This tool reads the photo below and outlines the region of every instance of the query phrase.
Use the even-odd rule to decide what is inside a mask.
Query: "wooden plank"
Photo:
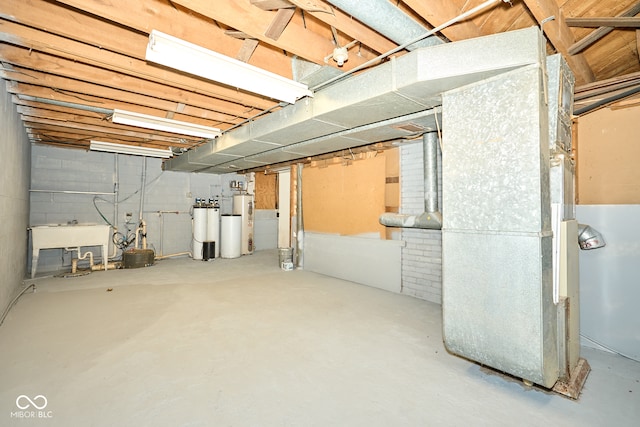
[[[99,47],[91,46],[12,22],[0,21],[0,40],[30,49],[33,49],[92,65],[96,65],[112,71],[147,80],[172,88],[178,87],[181,89],[167,89],[176,91],[185,90],[212,97],[208,99],[209,108],[214,109],[217,105],[219,111],[230,112],[236,115],[242,115],[248,105],[261,109],[267,109],[274,105],[272,101],[254,95],[243,93],[231,88],[225,87],[200,79],[173,72],[163,68],[149,65],[146,61],[107,51]],[[147,38],[133,40],[146,44]]]
[[[362,44],[361,49],[365,49],[369,48],[374,52],[379,54],[390,51],[398,45],[366,26],[340,10],[334,8],[324,0],[313,0],[314,8],[323,9],[320,11],[305,9],[305,16],[310,15],[318,21],[336,29],[341,33],[352,39],[350,40],[341,40],[341,45],[345,44],[353,40],[357,40]],[[306,22],[312,20],[304,20],[308,29],[313,30],[312,26],[313,22]],[[330,11],[330,13],[324,11]]]
[[[35,96],[54,100],[89,106],[99,106],[102,108],[111,108],[128,109],[135,112],[157,116],[161,116],[164,111],[156,109],[149,108],[92,97],[88,95],[82,95],[83,100],[79,100],[74,94],[66,94],[61,92],[57,92],[49,88],[24,84],[18,84],[23,92],[13,95],[12,100],[15,105],[79,115],[97,118],[103,118],[103,114],[75,108],[67,107],[21,99],[19,95]],[[186,121],[207,126],[215,126],[215,123],[209,120],[174,113],[173,119],[177,120]],[[9,86],[10,87],[17,83],[13,82]],[[16,91],[15,86],[11,90]]]
[[[292,3],[286,0],[251,0],[251,4],[263,10],[274,10],[286,8],[291,8],[296,7]]]
[[[278,40],[289,23],[295,12],[295,9],[288,8],[290,9],[279,9],[276,14],[271,23],[266,30],[264,34],[267,37],[273,40]]]
[[[256,172],[255,177],[255,209],[276,209],[278,192],[277,177],[279,176],[275,173],[266,174]]]
[[[613,27],[600,27],[579,41],[575,43],[569,47],[568,52],[573,55],[578,53],[585,49],[608,34],[613,31]],[[638,2],[631,7],[617,16],[618,17],[631,17],[637,15],[640,11],[640,2]]]
[[[107,134],[133,136],[149,140],[162,141],[175,145],[184,145],[184,138],[180,137],[170,137],[160,136],[150,132],[129,130],[114,129],[106,125],[100,126],[90,125],[83,123],[65,122],[54,120],[30,117],[23,121],[24,125],[30,127],[40,127],[36,125],[48,125],[47,129],[72,129],[79,133],[85,133],[89,135],[95,132]],[[136,127],[130,125],[129,129],[135,129]]]
[[[305,11],[310,12],[315,12],[328,13],[333,14],[332,7],[323,2],[318,1],[314,0],[291,0],[291,3]]]
[[[239,60],[243,62],[249,62],[250,59],[259,43],[259,41],[251,38],[245,39],[241,48],[236,57]]]
[[[165,111],[175,111],[177,104],[160,99],[108,88],[93,84],[79,82],[75,80],[51,75],[43,75],[43,79],[38,79],[38,83],[29,84],[15,80],[7,81],[7,90],[11,93],[21,94],[52,99],[60,98],[64,101],[111,109],[118,108],[136,112],[142,112],[139,106],[147,107],[164,112],[158,116],[163,117]],[[186,106],[183,117],[194,116],[208,119],[210,112],[196,107]],[[1,76],[5,79],[9,76]]]
[[[575,75],[577,84],[582,84],[594,81],[595,77],[593,72],[585,57],[581,54],[573,55],[569,55],[568,49],[575,41],[573,34],[564,21],[564,17],[555,0],[523,0],[527,7],[536,19],[539,24],[549,17],[554,16],[556,19],[544,23],[543,30],[550,42],[558,52],[563,54],[569,65]]]
[[[423,0],[404,0],[404,3],[420,15],[433,26],[436,27],[459,15],[464,12],[461,7],[451,0],[433,0],[426,2]],[[482,35],[480,28],[471,20],[467,20],[446,28],[442,32],[448,39],[455,41],[478,37]]]
[[[602,27],[625,28],[640,28],[640,18],[628,17],[589,17],[587,18],[566,18],[565,21],[569,27]]]
[[[22,116],[23,120],[28,121],[32,121],[36,119],[41,119],[54,120],[67,123],[82,124],[97,127],[104,127],[115,130],[119,129],[123,131],[122,135],[130,135],[131,126],[126,125],[114,124],[105,117],[99,118],[94,118],[76,114],[64,113],[43,109],[18,106],[17,109]],[[170,132],[145,130],[134,136],[138,138],[149,138],[150,132],[153,132],[152,139],[163,140],[163,138],[170,138],[170,141],[174,141],[176,137],[187,142],[195,143],[203,138],[187,136]]]
[[[71,140],[79,142],[85,140],[88,144],[91,139],[98,140],[105,142],[113,142],[125,144],[134,144],[157,148],[168,148],[177,144],[167,142],[150,140],[146,138],[123,137],[122,135],[105,134],[97,132],[86,133],[79,133],[73,129],[66,129],[58,128],[53,130],[44,127],[26,128],[32,139],[37,138],[49,141],[58,141]]]
[[[98,0],[62,0],[55,2],[65,4],[115,23],[119,26],[124,26],[146,34],[155,29],[203,47],[234,58],[240,47],[240,43],[229,39],[224,33],[224,29],[209,20],[180,7],[175,7],[174,2],[150,0],[143,0],[118,2]],[[292,77],[290,59],[279,50],[265,48],[256,50],[252,58],[252,64],[288,78]],[[51,26],[65,25],[70,24],[72,18],[67,18],[69,12],[64,10],[48,24],[40,28],[47,28]],[[37,10],[45,2],[30,0],[3,0],[3,6],[6,1],[15,1],[20,5],[27,3],[36,5]],[[246,11],[253,9],[249,2],[243,1],[243,14],[237,18],[242,21],[245,16],[251,15]],[[208,2],[213,9],[221,5],[222,1]],[[70,37],[75,38],[88,35],[75,32]],[[242,29],[238,26],[228,25],[233,28]],[[106,33],[104,37],[111,37],[111,33]],[[141,58],[145,58],[143,50]]]
[[[238,30],[243,31],[267,44],[318,64],[324,64],[324,57],[335,48],[330,37],[325,37],[315,32],[309,31],[301,24],[296,21],[289,24],[286,30],[276,41],[265,36],[264,32],[269,26],[273,17],[272,13],[251,6],[250,2],[241,2],[230,0],[221,0],[214,2],[207,0],[173,0],[174,3]],[[374,57],[363,50],[360,56],[354,56],[345,64],[345,68],[349,69],[359,65]],[[265,68],[270,70],[270,66]]]
[[[134,81],[130,78],[112,73],[106,70],[54,57],[38,52],[33,52],[29,55],[25,49],[9,45],[0,45],[0,54],[4,61],[14,65],[15,72],[0,71],[3,78],[10,80],[37,85],[46,85],[50,87],[95,95],[101,93],[110,95],[105,98],[124,100],[134,104],[143,102],[150,107],[160,108],[165,111],[177,111],[179,104],[185,104],[183,113],[191,116],[190,111],[198,112],[198,116],[211,119],[227,127],[237,121],[237,117],[232,116],[208,109],[206,102],[208,98],[198,100],[196,96],[185,91],[178,97],[170,90],[159,85],[142,80]],[[58,74],[54,75],[36,71],[38,69],[54,69]],[[126,90],[120,88],[125,86]]]

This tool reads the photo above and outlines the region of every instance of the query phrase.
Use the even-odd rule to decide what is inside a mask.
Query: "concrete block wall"
[[[401,239],[405,241],[405,246],[402,250],[402,286],[401,293],[440,304],[442,292],[442,234],[440,230],[431,230],[403,228],[401,232]],[[400,146],[400,167],[401,201],[400,214],[418,214],[424,212],[424,184],[423,151],[421,139],[413,143],[406,143]],[[438,175],[440,196],[439,201],[441,207],[441,155],[438,151],[438,161],[439,171]]]
[[[114,173],[116,154],[78,150],[72,150],[46,146],[34,146],[32,155],[31,190],[49,190],[53,192],[31,192],[30,225],[69,223],[73,221],[80,223],[106,223],[95,208],[94,202],[108,221],[117,226],[119,232],[126,233],[127,228],[133,233],[139,218],[143,163],[143,157],[118,154],[118,174]],[[161,159],[147,158],[143,216],[147,224],[148,246],[156,251],[157,256],[190,251],[192,239],[191,209],[196,197],[205,198],[216,197],[220,200],[222,213],[231,213],[233,192],[228,185],[233,180],[245,180],[244,176],[235,174],[219,175],[161,171]],[[41,250],[37,273],[56,271],[70,264],[72,254],[59,249]],[[113,193],[115,182],[118,182],[118,214],[114,221],[114,195],[72,194],[59,193],[53,191],[65,191]],[[127,224],[127,213],[131,213],[131,221]]]
[[[31,146],[24,128],[9,95],[3,83],[0,87],[0,144],[2,151],[0,158],[0,211],[0,271],[0,313],[4,311],[11,301],[20,292],[23,279],[26,274],[26,265],[24,261],[27,253],[28,231],[29,194],[30,154]]]

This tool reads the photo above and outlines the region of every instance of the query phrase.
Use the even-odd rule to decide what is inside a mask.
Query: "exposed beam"
[[[569,27],[603,27],[626,28],[640,28],[640,18],[628,17],[589,17],[587,18],[566,18],[565,21]]]
[[[296,7],[292,3],[287,0],[251,0],[251,4],[263,10],[275,10],[285,8],[291,8]]]
[[[297,22],[290,22],[287,28],[277,40],[273,40],[265,36],[264,32],[269,26],[273,18],[273,12],[263,11],[244,1],[220,0],[213,2],[206,0],[172,0],[173,2],[238,30],[242,31],[263,42],[318,64],[324,64],[324,57],[335,49],[330,36],[324,37],[315,32],[309,31]],[[361,64],[374,57],[363,51],[362,56],[354,56],[349,62],[345,64],[345,68],[349,69]]]
[[[295,12],[295,8],[282,8],[277,11],[275,16],[270,24],[264,33],[265,36],[273,40],[278,40],[285,29],[291,20]]]
[[[118,108],[130,111],[145,113],[150,111],[161,118],[166,111],[173,111],[177,109],[178,104],[151,97],[146,97],[82,82],[44,74],[44,79],[38,79],[39,83],[31,84],[13,80],[7,80],[7,91],[12,93],[85,104],[92,106],[111,109]],[[208,119],[212,112],[194,107],[186,107],[182,117],[193,116]],[[2,75],[2,78],[9,79],[8,75]],[[159,109],[163,114],[157,114]]]
[[[236,56],[236,60],[237,59],[243,62],[248,62],[253,54],[259,43],[259,40],[248,38],[243,41],[242,47]]]
[[[601,27],[592,32],[588,35],[579,41],[570,46],[568,50],[570,54],[574,55],[580,52],[585,49],[611,32],[615,28],[611,27]],[[618,17],[632,17],[637,15],[640,11],[640,1],[631,7],[617,16]]]
[[[206,100],[197,100],[186,93],[178,99],[169,90],[163,94],[162,88],[149,87],[150,83],[142,80],[135,82],[125,76],[115,75],[110,75],[108,71],[50,56],[44,53],[32,52],[30,56],[25,49],[7,45],[0,45],[0,53],[5,61],[15,65],[12,71],[0,71],[2,77],[9,80],[41,86],[45,86],[65,91],[95,95],[105,98],[123,101],[133,104],[138,104],[167,111],[178,111],[180,104],[185,103],[183,114],[209,118],[229,125],[234,123],[238,117],[220,113],[206,108]],[[54,69],[58,74],[48,74],[36,70],[39,69]]]
[[[347,37],[351,39],[346,41],[357,40],[372,51],[379,54],[388,52],[398,46],[395,43],[366,26],[340,10],[334,8],[323,0],[312,0],[313,8],[305,8],[305,16],[310,15],[314,18],[336,29]]]
[[[0,54],[5,62],[11,63],[30,70],[23,70],[24,75],[15,75],[13,79],[38,84],[34,77],[41,73],[33,70],[51,70],[58,75],[115,89],[147,96],[161,98],[175,102],[210,110],[210,117],[225,123],[237,123],[236,119],[240,117],[247,118],[252,114],[247,113],[248,108],[234,103],[227,103],[199,94],[193,93],[135,77],[122,74],[102,68],[94,67],[78,62],[35,51],[10,45],[0,45]],[[222,113],[219,111],[228,111],[234,115]]]
[[[24,121],[32,121],[36,119],[42,119],[53,120],[63,123],[84,124],[97,128],[102,127],[118,132],[123,135],[135,135],[131,133],[132,127],[125,125],[115,124],[105,119],[87,117],[83,115],[64,113],[43,109],[19,106],[17,109],[22,116]],[[186,141],[196,142],[202,139],[169,132],[143,130],[145,131],[136,131],[135,137],[140,138],[150,138],[156,140],[164,140],[170,137],[169,141],[174,141],[176,137]]]
[[[552,16],[556,18],[543,24],[543,30],[550,42],[558,52],[564,55],[566,60],[576,77],[576,83],[582,84],[594,81],[595,77],[593,72],[585,58],[582,54],[570,55],[567,48],[575,43],[575,39],[570,29],[564,21],[564,17],[555,0],[524,0],[524,2],[539,24]]]
[[[404,0],[404,3],[420,15],[433,26],[436,27],[463,13],[465,11],[453,1],[449,0],[433,0],[426,2],[423,0]],[[482,35],[480,28],[470,19],[453,25],[443,30],[442,33],[450,40],[455,41],[478,37]]]
[[[24,121],[24,125],[33,128],[39,125],[48,125],[48,129],[73,129],[73,132],[91,134],[96,132],[108,134],[134,136],[150,140],[161,141],[177,145],[184,145],[185,138],[179,137],[167,137],[143,131],[115,129],[108,126],[91,125],[84,123],[65,122],[61,121],[42,118],[29,117]],[[133,126],[128,129],[136,129]]]
[[[69,5],[78,9],[149,35],[151,30],[155,29],[195,44],[218,52],[231,57],[235,56],[240,46],[240,42],[231,40],[224,34],[224,30],[211,21],[198,16],[190,11],[177,6],[178,2],[160,1],[152,0],[120,1],[116,2],[99,0],[57,0],[57,2]],[[278,50],[265,48],[256,50],[252,58],[252,64],[288,78],[292,77],[291,61]],[[64,15],[55,18],[62,23],[68,22]],[[211,2],[211,7],[217,7],[220,1]],[[144,50],[142,52],[135,56],[144,58]],[[25,0],[17,0],[21,5]],[[241,20],[245,17],[240,15]]]
[[[248,105],[261,109],[268,109],[273,105],[273,101],[251,94],[239,92],[237,90],[185,75],[175,73],[159,67],[148,64],[144,59],[144,54],[148,38],[138,34],[115,28],[110,32],[115,36],[130,38],[130,51],[125,54],[110,51],[102,46],[90,45],[13,22],[0,20],[0,40],[10,43],[68,58],[74,61],[79,61],[166,85],[194,91],[223,101],[223,106],[226,102],[239,104],[235,107],[230,105],[222,111],[231,111],[235,108],[246,109]],[[44,24],[40,19],[27,19],[29,25],[39,25]],[[24,22],[25,18],[21,15],[13,18]],[[136,52],[140,52],[141,57],[133,56]],[[53,31],[51,23],[46,29]],[[217,100],[211,100],[213,106]]]
[[[140,106],[136,106],[126,103],[120,102],[94,97],[84,94],[75,94],[67,92],[58,92],[52,89],[43,87],[13,82],[7,83],[7,87],[13,95],[12,100],[15,105],[48,110],[97,118],[103,118],[104,114],[93,112],[78,108],[65,107],[42,102],[38,102],[25,99],[26,96],[73,103],[83,106],[92,107],[99,106],[100,108],[111,109],[118,108],[160,117],[164,111]],[[171,117],[176,120],[185,121],[206,126],[216,126],[216,122],[210,120],[188,116],[177,113]],[[77,98],[81,95],[82,99]]]

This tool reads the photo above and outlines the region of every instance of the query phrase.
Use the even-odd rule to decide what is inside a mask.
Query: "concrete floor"
[[[582,349],[592,368],[579,402],[529,387],[447,353],[442,345],[440,305],[303,271],[283,272],[277,266],[277,251],[264,251],[238,259],[201,262],[183,258],[161,261],[149,268],[92,273],[85,277],[36,279],[37,293],[26,293],[14,307],[0,329],[0,425],[29,426],[376,426],[487,425],[640,426],[640,363],[591,349]],[[32,407],[25,410],[48,418],[28,419],[11,417],[19,395],[31,397],[40,407],[47,398],[47,406],[40,413]],[[21,397],[22,407],[30,403]]]

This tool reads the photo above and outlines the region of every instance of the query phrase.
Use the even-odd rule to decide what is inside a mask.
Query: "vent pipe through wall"
[[[438,145],[438,135],[435,131],[423,134],[424,176],[424,198],[425,212],[418,215],[412,215],[389,213],[385,213],[380,216],[379,221],[382,225],[390,227],[431,229],[442,229],[442,215],[439,211],[438,198],[439,194],[438,189],[437,153]]]

